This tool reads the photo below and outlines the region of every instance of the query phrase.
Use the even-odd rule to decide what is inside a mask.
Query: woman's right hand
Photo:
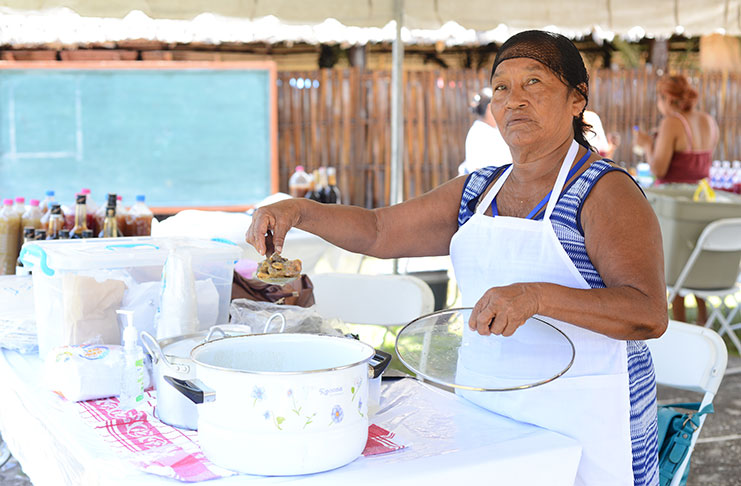
[[[259,208],[253,214],[251,224],[246,233],[246,241],[254,247],[260,255],[268,256],[274,252],[282,252],[285,236],[289,229],[297,225],[300,219],[301,211],[300,205],[303,200],[293,199],[288,199],[270,205]]]

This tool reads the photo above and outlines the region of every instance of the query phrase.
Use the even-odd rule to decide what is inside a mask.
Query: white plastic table
[[[572,486],[581,454],[581,446],[574,440],[553,432],[511,420],[483,410],[448,392],[408,379],[382,385],[381,407],[372,422],[397,434],[397,439],[407,445],[406,449],[387,454],[360,458],[342,468],[314,475],[291,477],[267,477],[240,475],[209,481],[208,485],[295,483],[303,485],[379,485],[482,484]],[[38,358],[4,350],[0,354],[0,430],[11,451],[36,486],[83,485],[117,486],[132,485],[174,485],[179,481],[148,474],[137,469],[116,454],[80,417],[77,405],[65,401],[43,388],[40,381],[41,362]]]

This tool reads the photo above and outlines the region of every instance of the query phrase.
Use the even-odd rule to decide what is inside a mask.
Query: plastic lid
[[[16,197],[15,200],[16,203],[25,203],[25,198],[23,197]]]
[[[145,195],[136,195],[136,202],[145,202]]]
[[[87,195],[91,193],[91,190],[87,188],[83,188],[82,190],[81,188],[80,194],[84,194]]]
[[[35,207],[38,206],[39,206],[40,202],[38,199],[31,199],[30,201],[30,205]]]
[[[298,172],[304,172],[305,170],[303,166],[302,165],[298,165],[295,170]]]
[[[12,205],[14,200],[7,198],[3,200],[3,204],[6,205]]]
[[[47,190],[45,194],[47,196],[52,196],[52,198],[55,194],[55,191],[53,190]]]
[[[117,195],[116,199],[118,200],[116,201],[122,201],[122,199],[123,199],[121,195]]]

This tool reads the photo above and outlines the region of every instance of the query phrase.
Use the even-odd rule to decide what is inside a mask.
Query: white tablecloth
[[[478,408],[452,394],[410,379],[383,384],[380,409],[373,422],[396,433],[398,439],[409,447],[389,454],[359,458],[351,464],[330,472],[300,477],[262,477],[241,475],[210,481],[213,485],[290,483],[328,485],[377,485],[383,482],[395,485],[465,484],[536,485],[573,485],[582,448],[575,441],[559,434],[505,418]],[[84,424],[76,406],[45,390],[40,383],[41,361],[37,358],[3,350],[0,354],[0,431],[14,455],[36,486],[83,485],[154,485],[179,484],[175,480],[149,475],[136,469],[121,458],[91,429]]]

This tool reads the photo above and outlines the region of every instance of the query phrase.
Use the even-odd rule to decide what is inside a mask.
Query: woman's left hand
[[[634,129],[633,135],[634,145],[638,145],[645,148],[649,148],[653,145],[654,137],[650,134],[643,131]]]
[[[482,335],[488,335],[492,334],[510,336],[528,319],[539,312],[538,298],[539,292],[537,283],[518,283],[506,286],[490,288],[479,300],[474,307],[469,322],[470,328]]]

